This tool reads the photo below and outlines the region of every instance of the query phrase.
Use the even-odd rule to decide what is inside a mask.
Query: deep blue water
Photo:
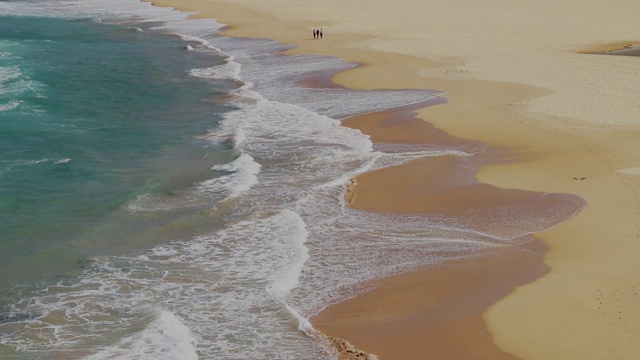
[[[71,20],[37,17],[0,17],[0,165],[0,275],[0,289],[9,282],[21,282],[23,276],[48,274],[75,261],[74,252],[83,252],[77,259],[103,251],[112,252],[125,245],[112,243],[120,240],[130,248],[136,240],[130,233],[144,231],[144,219],[131,224],[105,225],[119,209],[144,194],[171,194],[209,176],[212,160],[203,160],[208,155],[224,155],[225,148],[194,139],[217,124],[220,114],[228,109],[212,101],[225,85],[187,76],[190,69],[215,65],[221,59],[184,49],[188,43],[176,37],[144,33],[138,29],[96,23],[91,20]],[[107,239],[111,246],[100,244],[99,238]]]

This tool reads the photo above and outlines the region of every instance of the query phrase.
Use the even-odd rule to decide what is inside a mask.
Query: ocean
[[[37,1],[0,1],[0,318],[0,358],[121,359],[332,359],[337,355],[307,320],[327,306],[361,293],[372,280],[463,257],[484,256],[495,247],[523,243],[530,233],[552,227],[556,220],[516,218],[519,232],[501,232],[500,226],[478,227],[478,221],[414,214],[371,213],[347,208],[344,198],[349,180],[358,174],[428,156],[471,157],[485,148],[469,141],[455,146],[376,144],[359,131],[340,126],[340,120],[349,116],[432,101],[442,96],[439,90],[353,90],[341,88],[305,88],[302,81],[318,74],[345,70],[357,66],[339,59],[317,55],[281,56],[290,47],[269,39],[234,39],[217,34],[224,25],[214,20],[188,19],[186,14],[133,0]],[[553,213],[574,214],[580,202],[576,200]]]

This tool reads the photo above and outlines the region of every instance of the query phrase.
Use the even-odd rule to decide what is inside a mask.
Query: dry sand
[[[156,0],[155,4],[198,12],[233,26],[226,34],[234,36],[268,37],[301,46],[290,53],[316,53],[332,55],[367,65],[335,76],[334,82],[353,88],[427,88],[444,90],[449,103],[419,110],[418,117],[457,137],[478,140],[497,148],[502,161],[483,166],[477,178],[496,187],[579,194],[587,200],[590,205],[573,220],[538,235],[549,247],[544,260],[551,268],[550,273],[531,283],[522,286],[489,308],[483,316],[499,350],[524,359],[635,359],[640,351],[640,312],[636,308],[640,300],[640,221],[640,124],[640,62],[637,57],[592,55],[586,53],[608,51],[640,41],[640,28],[637,21],[640,2],[629,0],[552,0],[528,1],[498,0],[397,0],[392,2],[377,0],[320,0],[316,1],[282,0]],[[313,41],[310,31],[321,26],[326,34],[322,41]],[[405,280],[395,279],[378,290]],[[386,308],[378,314],[394,312]]]

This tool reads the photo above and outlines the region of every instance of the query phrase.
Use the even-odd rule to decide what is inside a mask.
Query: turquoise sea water
[[[0,18],[0,192],[0,289],[23,280],[23,276],[51,274],[59,266],[69,266],[87,253],[72,255],[78,252],[117,252],[123,247],[135,247],[128,232],[141,233],[145,225],[139,222],[133,229],[105,225],[121,207],[141,195],[178,191],[193,182],[211,176],[206,164],[215,165],[215,159],[203,160],[204,155],[224,156],[225,148],[193,139],[216,125],[225,107],[212,101],[223,85],[188,76],[189,69],[218,64],[221,58],[185,51],[187,43],[177,37],[148,35],[135,28],[100,24],[90,19],[71,20],[41,17],[5,17]],[[100,238],[109,245],[97,243]]]

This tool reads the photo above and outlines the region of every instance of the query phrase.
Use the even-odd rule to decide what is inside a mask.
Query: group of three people
[[[322,39],[323,35],[323,30],[321,29],[314,29],[313,32],[314,39]]]

